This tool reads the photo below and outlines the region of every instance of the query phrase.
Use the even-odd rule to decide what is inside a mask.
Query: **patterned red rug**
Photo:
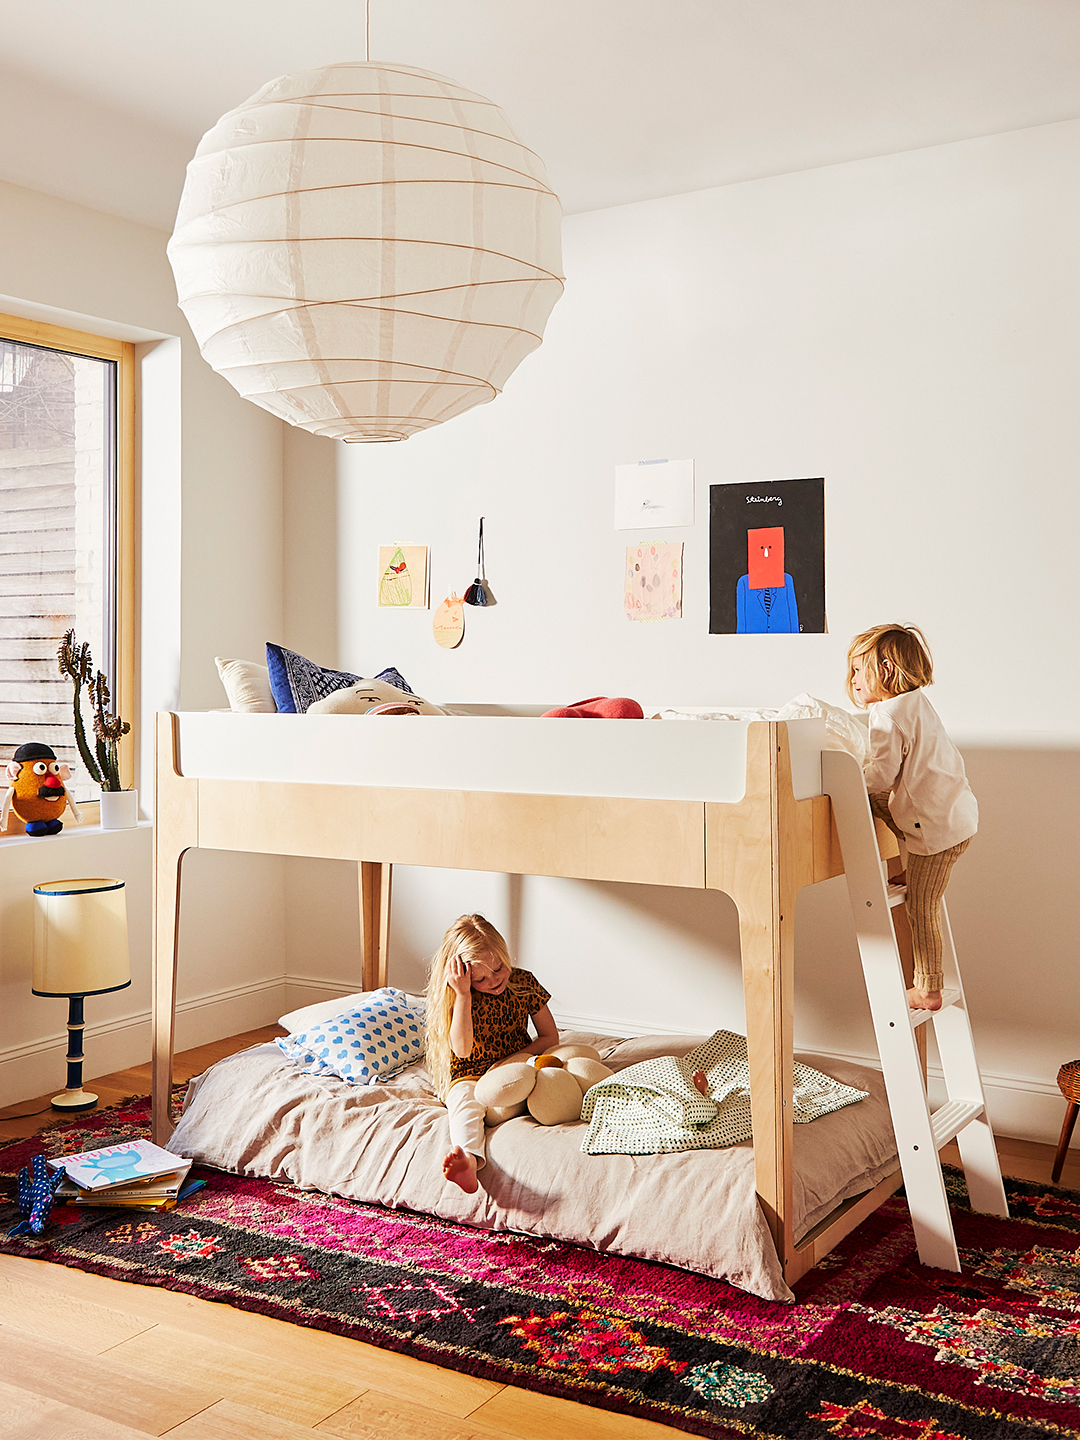
[[[363,1205],[260,1180],[203,1171],[209,1186],[171,1212],[58,1210],[41,1239],[0,1241],[2,1252],[44,1259],[131,1282],[158,1285],[396,1349],[450,1368],[658,1421],[701,1436],[797,1440],[886,1436],[886,1440],[1029,1440],[1080,1435],[1080,1194],[1007,1180],[1012,1221],[970,1214],[960,1177],[949,1174],[963,1275],[918,1266],[903,1200],[891,1200],[798,1285],[794,1307],[761,1301],[719,1282],[660,1264],[602,1255],[561,1242],[477,1231],[424,1216]],[[14,1223],[14,1174],[38,1150],[56,1156],[147,1133],[147,1101],[140,1098],[0,1149],[0,1235]]]

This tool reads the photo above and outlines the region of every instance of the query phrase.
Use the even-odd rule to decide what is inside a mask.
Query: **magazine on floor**
[[[49,1159],[48,1164],[53,1170],[64,1169],[67,1179],[80,1190],[93,1192],[112,1191],[159,1177],[179,1175],[183,1177],[192,1164],[190,1160],[167,1151],[149,1141],[138,1139],[81,1153]]]

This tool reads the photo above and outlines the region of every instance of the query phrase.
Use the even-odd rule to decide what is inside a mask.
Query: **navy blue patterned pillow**
[[[266,652],[271,690],[278,713],[305,713],[312,704],[336,691],[372,678],[324,668],[303,656],[282,646],[267,642]],[[411,694],[412,690],[395,668],[391,667],[373,677]]]
[[[415,693],[395,667],[389,667],[383,671],[378,673],[374,678],[408,694]]]

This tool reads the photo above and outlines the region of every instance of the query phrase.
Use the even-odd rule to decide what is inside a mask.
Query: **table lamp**
[[[128,946],[125,883],[117,879],[85,878],[51,881],[33,887],[36,901],[34,940],[33,994],[44,997],[68,997],[67,1089],[52,1099],[52,1108],[66,1113],[92,1109],[99,1097],[82,1089],[83,999],[88,995],[107,993],[127,987],[131,982]]]

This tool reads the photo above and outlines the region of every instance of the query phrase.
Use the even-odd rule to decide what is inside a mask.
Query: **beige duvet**
[[[231,1172],[289,1180],[304,1188],[426,1213],[481,1227],[543,1235],[607,1251],[659,1260],[711,1275],[769,1300],[792,1300],[756,1197],[752,1145],[648,1156],[588,1155],[580,1151],[584,1122],[542,1128],[527,1115],[488,1131],[488,1159],[477,1195],[468,1196],[443,1182],[439,1166],[448,1148],[447,1116],[419,1063],[389,1083],[362,1088],[302,1074],[270,1043],[221,1060],[189,1086],[185,1109],[168,1149]],[[796,1237],[809,1232],[839,1201],[867,1190],[898,1163],[881,1074],[857,1065],[800,1055],[799,1059],[871,1095],[862,1102],[795,1129],[794,1207]],[[646,1037],[627,1040],[567,1033],[564,1042],[593,1044],[615,1070],[663,1054],[684,1054],[703,1037]]]

